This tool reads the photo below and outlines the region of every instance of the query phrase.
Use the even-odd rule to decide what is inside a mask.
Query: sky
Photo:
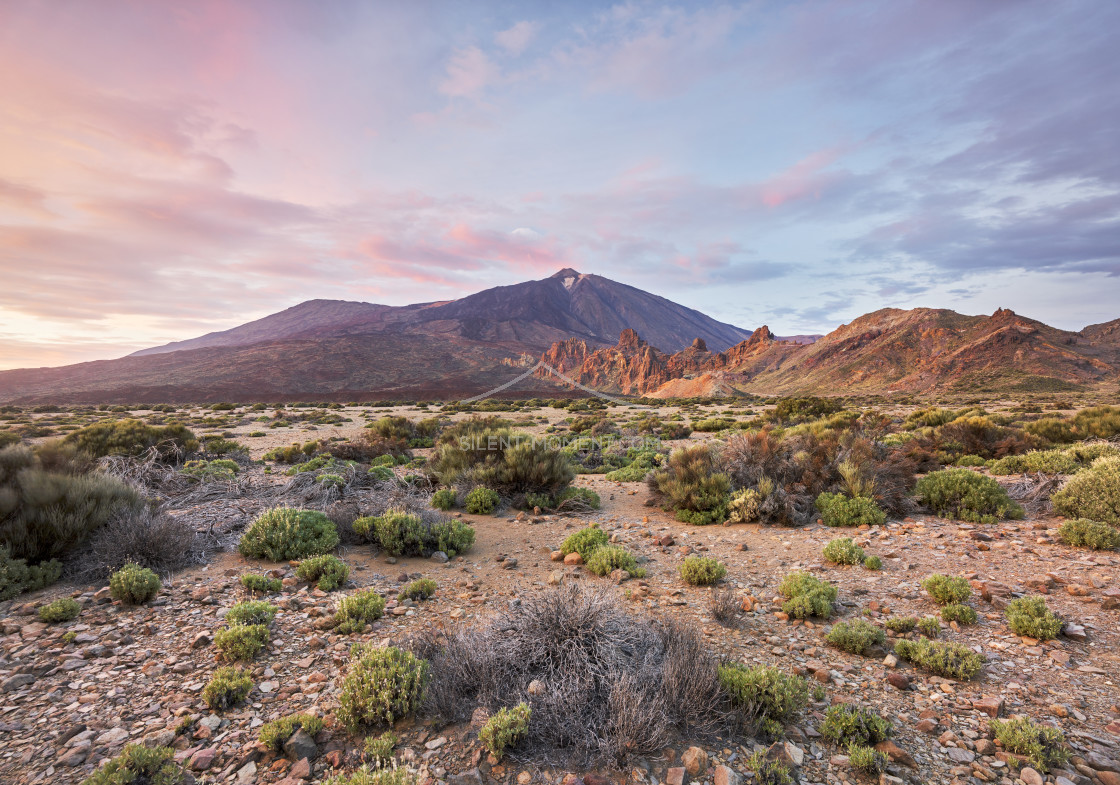
[[[1068,330],[1120,317],[1120,7],[1109,0],[819,0],[739,3],[395,2],[276,0],[5,0],[0,7],[0,368],[45,366],[120,356],[140,348],[235,326],[315,297],[401,304],[447,299],[572,268],[635,285],[749,330],[765,323],[777,334],[823,333],[879,307],[942,307],[979,315],[1004,307]]]

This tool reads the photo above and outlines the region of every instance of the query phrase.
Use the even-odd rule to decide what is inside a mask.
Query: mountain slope
[[[308,332],[326,327],[340,328],[346,325],[371,322],[392,307],[361,302],[322,300],[311,300],[263,318],[224,331],[214,332],[195,338],[144,349],[133,353],[133,357],[199,348],[240,346],[295,337]]]
[[[748,339],[723,352],[710,352],[702,340],[679,352],[667,354],[647,345],[638,335],[624,333],[617,346],[591,351],[579,342],[556,343],[541,359],[583,384],[606,391],[658,397],[685,397],[742,391],[765,394],[861,392],[977,392],[1058,391],[1088,387],[1120,376],[1120,321],[1093,326],[1079,333],[1060,330],[1002,309],[990,316],[968,316],[940,309],[884,309],[859,318],[808,345],[775,338],[764,325]]]
[[[597,345],[613,343],[621,330],[635,328],[668,352],[686,347],[697,335],[718,348],[726,348],[748,337],[750,332],[715,320],[701,313],[639,289],[595,275],[583,275],[567,267],[548,278],[489,289],[457,300],[397,307],[345,301],[313,300],[231,329],[135,352],[133,356],[219,346],[240,346],[299,337],[372,334],[385,331],[442,337],[453,336],[539,353],[558,340],[574,336]]]
[[[0,401],[105,402],[220,400],[287,400],[311,397],[455,397],[481,393],[517,375],[518,369],[558,340],[573,338],[594,349],[610,343],[632,321],[671,349],[683,348],[698,334],[718,346],[729,346],[751,333],[651,294],[601,277],[564,269],[549,278],[490,289],[458,300],[397,307],[356,302],[315,300],[228,330],[141,351],[124,358],[53,368],[0,371]],[[555,394],[559,388],[552,381],[540,379],[537,388]]]

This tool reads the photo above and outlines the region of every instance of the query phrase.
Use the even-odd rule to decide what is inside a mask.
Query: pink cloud
[[[536,22],[524,20],[518,22],[511,27],[495,34],[495,42],[511,56],[520,56],[534,39],[539,31],[540,25]]]
[[[461,98],[472,97],[483,91],[499,74],[497,67],[480,48],[472,46],[456,51],[452,56],[447,68],[446,75],[439,85],[439,91],[448,97]]]

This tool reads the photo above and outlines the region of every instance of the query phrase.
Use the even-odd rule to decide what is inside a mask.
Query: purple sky
[[[574,267],[641,287],[748,329],[766,323],[778,334],[824,332],[876,308],[930,306],[987,314],[1000,305],[1070,330],[1120,316],[1120,2],[908,0],[707,4],[507,2],[168,2],[7,0],[0,8],[0,368],[50,365],[119,355],[146,346],[227,328],[317,296],[398,304],[449,298]]]

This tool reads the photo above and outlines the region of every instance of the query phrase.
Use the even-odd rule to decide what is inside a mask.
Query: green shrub
[[[837,413],[842,409],[842,403],[836,399],[807,396],[805,397],[793,397],[780,399],[773,410],[769,414],[770,418],[778,422],[785,423],[815,419]]]
[[[941,612],[941,617],[944,621],[949,622],[955,621],[959,624],[968,625],[975,624],[978,619],[977,612],[971,606],[961,603],[950,603],[942,607]]]
[[[513,745],[526,736],[531,718],[531,710],[528,704],[523,702],[512,708],[503,708],[488,719],[479,732],[479,738],[485,747],[499,760],[503,757],[505,750]]]
[[[269,450],[262,456],[262,460],[288,464],[294,464],[303,463],[305,459],[319,451],[320,445],[317,440],[311,440],[302,445],[294,443],[286,447],[279,447]]]
[[[61,598],[42,606],[38,610],[38,615],[41,621],[48,623],[58,623],[72,620],[80,614],[81,610],[80,604],[71,598]]]
[[[921,634],[928,638],[932,639],[937,638],[940,634],[941,627],[939,619],[934,616],[927,616],[917,621],[916,627]]]
[[[396,476],[392,469],[384,466],[373,466],[368,471],[369,475],[380,481],[386,481],[393,480]],[[449,507],[440,509],[451,509]]]
[[[1058,539],[1067,545],[1074,546],[1086,547],[1096,550],[1114,550],[1120,548],[1120,531],[1109,525],[1082,518],[1065,520],[1058,531]]]
[[[349,568],[343,561],[332,555],[321,555],[302,560],[298,566],[296,572],[298,577],[303,580],[316,583],[319,590],[329,592],[340,588],[346,581],[349,575]]]
[[[228,661],[251,661],[257,656],[267,643],[269,639],[268,627],[264,624],[236,624],[216,632],[214,639],[214,644],[222,659]]]
[[[408,584],[398,595],[398,600],[410,599],[413,600],[425,600],[434,596],[437,590],[437,582],[431,579],[418,579]]]
[[[52,584],[61,577],[62,565],[56,560],[44,562],[38,565],[29,566],[25,559],[12,559],[8,545],[0,545],[0,601],[8,600],[24,592],[35,591]]]
[[[63,441],[96,458],[114,455],[139,457],[154,447],[162,460],[176,462],[180,456],[198,451],[200,445],[193,433],[180,423],[171,423],[165,426],[150,426],[134,418],[98,423],[82,428],[67,435]]]
[[[751,667],[741,663],[729,663],[718,666],[718,677],[722,688],[733,706],[747,716],[756,718],[760,725],[760,730],[772,739],[782,735],[784,726],[795,722],[809,702],[809,682],[801,677],[788,675],[775,667],[759,666]]]
[[[711,557],[689,556],[682,563],[679,569],[680,576],[687,583],[691,585],[711,585],[722,579],[727,573],[726,567],[717,560]]]
[[[135,605],[144,603],[153,598],[160,591],[161,583],[156,573],[149,569],[130,563],[113,573],[110,577],[110,593],[112,597],[126,605]]]
[[[429,678],[429,667],[427,661],[416,657],[410,653],[393,647],[382,648],[355,646],[351,651],[355,660],[341,685],[337,716],[340,722],[354,730],[363,726],[381,724],[392,725],[396,720],[413,712],[421,705]]]
[[[739,489],[731,496],[728,506],[728,519],[733,523],[752,523],[759,520],[763,496],[754,488]]]
[[[1044,598],[1040,596],[1018,598],[1011,601],[1005,609],[1005,614],[1009,625],[1015,634],[1042,640],[1050,640],[1058,636],[1063,626],[1061,619],[1048,609]]]
[[[590,558],[592,553],[599,548],[608,544],[609,538],[607,532],[598,527],[593,525],[580,530],[568,536],[561,545],[561,551],[565,555],[575,552],[579,553],[585,564]]]
[[[1069,761],[1070,753],[1066,746],[1064,734],[1060,729],[1039,725],[1026,717],[1017,717],[1007,720],[992,720],[990,724],[998,743],[1005,751],[1024,756],[1040,771],[1047,772],[1053,767],[1062,767]]]
[[[883,563],[880,557],[875,555],[867,557],[864,561],[864,568],[871,571],[878,571],[882,569]]]
[[[405,767],[394,767],[370,770],[367,765],[362,767],[346,775],[338,775],[325,780],[323,785],[418,785],[419,777],[417,773]]]
[[[246,574],[241,576],[240,581],[243,586],[249,590],[261,593],[275,593],[281,591],[282,587],[282,580],[258,574]]]
[[[963,455],[955,461],[955,466],[960,467],[984,467],[987,463],[986,459],[978,455]]]
[[[823,549],[823,555],[830,562],[842,565],[854,565],[863,562],[866,558],[863,550],[850,538],[839,538],[829,542]]]
[[[902,634],[908,633],[915,629],[919,619],[913,617],[890,617],[884,623],[886,628],[891,631]]]
[[[850,497],[843,494],[826,492],[819,495],[816,500],[816,505],[826,526],[835,527],[851,527],[865,525],[881,525],[886,521],[886,515],[879,507],[873,498],[859,497]]]
[[[927,577],[921,584],[934,601],[941,605],[946,605],[964,602],[971,596],[971,586],[965,578],[957,576],[947,576],[936,573]]]
[[[465,509],[468,513],[484,515],[493,513],[500,502],[498,494],[492,489],[485,487],[477,487],[467,494],[465,501]]]
[[[292,737],[297,730],[301,729],[310,736],[314,737],[324,728],[323,720],[313,714],[303,713],[296,713],[265,723],[260,729],[258,737],[259,741],[276,752],[281,752],[285,743]]]
[[[1087,470],[1075,475],[1057,492],[1050,496],[1054,509],[1063,516],[1070,518],[1085,518],[1095,521],[1120,526],[1120,457],[1097,459]]]
[[[442,551],[450,558],[467,551],[472,547],[475,539],[475,530],[467,524],[459,520],[440,521],[432,525],[425,540],[425,548],[433,551]]]
[[[177,785],[188,781],[181,767],[174,760],[175,750],[169,747],[159,747],[149,748],[139,744],[128,744],[118,756],[114,757],[88,777],[82,781],[81,785]]]
[[[847,749],[847,754],[852,768],[870,775],[876,775],[885,771],[889,759],[886,753],[877,750],[870,746],[858,744],[850,744]]]
[[[354,634],[363,631],[367,624],[382,617],[386,603],[385,599],[373,589],[368,589],[354,595],[341,599],[337,606],[334,618],[337,632],[341,634]]]
[[[188,461],[181,470],[182,474],[202,482],[223,481],[231,481],[235,479],[240,467],[236,462],[228,459],[218,459],[210,461],[200,460]]]
[[[1024,517],[1022,508],[1008,497],[1005,489],[994,480],[968,469],[956,468],[931,473],[919,480],[915,489],[919,501],[941,516],[977,523],[993,523],[1003,519],[1016,519]]]
[[[519,499],[528,493],[545,494],[554,497],[567,487],[575,477],[575,471],[568,456],[562,451],[528,434],[514,432],[506,428],[492,428],[487,420],[468,420],[457,424],[443,433],[429,468],[441,485],[448,487],[486,487],[508,498]]]
[[[814,617],[829,618],[832,613],[832,606],[837,598],[837,591],[835,587],[823,582],[806,572],[796,571],[784,577],[778,592],[787,599],[783,604],[783,611],[793,618],[802,619]]]
[[[745,762],[746,769],[753,774],[752,785],[795,785],[798,781],[788,765],[779,760],[771,760],[766,757],[764,750],[758,749]]]
[[[222,666],[215,671],[211,680],[203,690],[202,697],[207,706],[214,711],[220,711],[234,706],[244,701],[252,689],[253,685],[250,675],[244,670],[230,666]]]
[[[0,449],[21,443],[21,438],[19,434],[6,430],[0,430]]]
[[[1059,443],[1068,443],[1088,439],[1110,439],[1120,433],[1120,407],[1103,406],[1085,409],[1066,419],[1045,418],[1026,424],[1024,430],[1050,442]]]
[[[936,641],[921,637],[918,641],[898,640],[895,646],[895,653],[902,659],[939,676],[964,680],[969,680],[980,672],[985,661],[983,656],[960,644]]]
[[[467,551],[473,545],[475,533],[473,528],[459,520],[443,521],[428,525],[420,517],[400,511],[391,510],[376,518],[370,517],[359,518],[353,525],[354,532],[389,554],[395,556],[413,556],[428,555],[435,551],[442,551],[451,557]]]
[[[456,503],[456,494],[453,489],[438,489],[433,495],[431,501],[432,507],[440,510],[447,511],[453,509]]]
[[[851,622],[839,622],[832,627],[826,639],[828,644],[850,653],[861,655],[865,654],[875,646],[886,644],[886,636],[880,628],[862,619],[858,619]]]
[[[892,734],[891,723],[874,711],[854,704],[839,704],[830,707],[826,712],[824,721],[820,727],[821,735],[838,745],[873,745],[887,740]]]
[[[723,522],[727,517],[730,487],[730,480],[727,474],[718,471],[714,454],[708,446],[703,444],[680,449],[671,453],[664,467],[653,472],[649,478],[649,485],[652,491],[664,500],[665,509],[674,511],[678,520],[696,525],[708,525]]]
[[[90,473],[90,459],[74,450],[54,443],[36,447],[35,451],[19,445],[0,450],[0,547],[6,547],[11,559],[23,559],[36,564],[67,553],[116,515],[138,510],[144,504],[135,489],[116,479],[100,473]]]
[[[238,548],[243,556],[277,562],[304,558],[331,552],[340,542],[335,524],[323,512],[282,507],[275,507],[261,514],[242,535]]]
[[[634,555],[626,549],[620,546],[604,545],[594,551],[586,562],[586,568],[595,575],[602,576],[610,575],[616,569],[625,570],[631,577],[640,578],[645,576],[645,570],[638,567]]]
[[[371,761],[377,766],[383,766],[392,760],[392,752],[398,741],[397,737],[390,731],[386,731],[376,737],[371,736],[366,738],[363,748],[363,752],[366,759]]]
[[[231,625],[269,625],[274,620],[279,608],[265,601],[246,601],[238,603],[231,607],[225,617],[225,621]]]

